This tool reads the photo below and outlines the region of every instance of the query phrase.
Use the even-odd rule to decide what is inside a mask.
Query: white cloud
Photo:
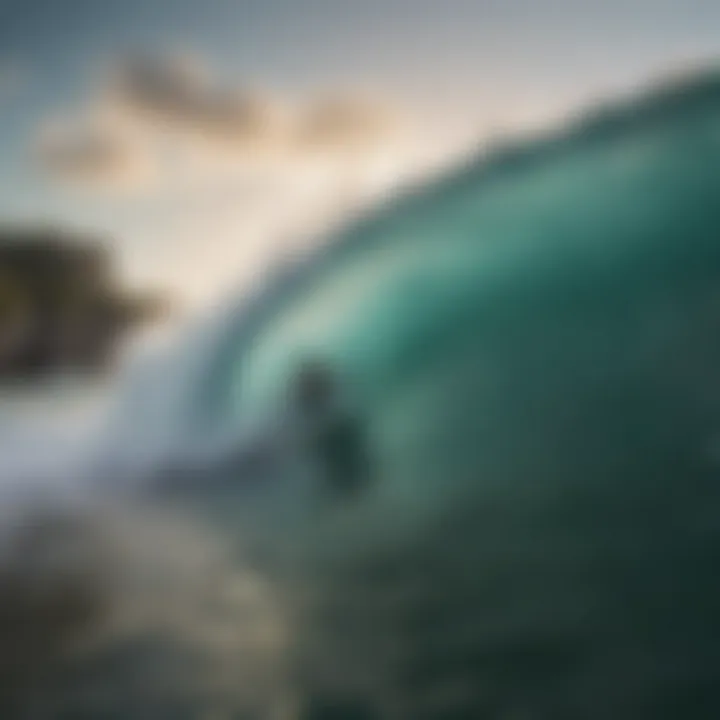
[[[119,64],[112,73],[104,94],[105,101],[132,121],[176,131],[202,135],[211,140],[240,143],[278,142],[283,135],[283,119],[279,104],[266,94],[248,90],[222,87],[212,81],[210,74],[196,61],[186,56],[156,56],[132,58]]]
[[[216,172],[220,166],[263,174],[295,172],[299,167],[320,163],[374,160],[372,156],[383,153],[397,140],[398,120],[383,102],[345,93],[319,101],[309,101],[293,111],[270,93],[221,85],[198,61],[186,56],[138,56],[116,64],[92,94],[92,99],[76,120],[42,127],[38,143],[41,164],[57,180],[90,185],[97,182],[105,187],[148,178],[148,168],[153,167],[174,183],[182,174],[193,176],[204,171]]]
[[[95,118],[85,118],[80,120],[57,120],[46,124],[40,129],[35,149],[36,157],[51,177],[76,186],[118,190],[137,187],[149,179],[152,174],[151,155],[147,152],[138,138],[121,127]]]
[[[296,141],[302,148],[349,149],[364,148],[392,140],[398,128],[399,121],[397,115],[386,105],[370,98],[346,94],[312,104],[300,118],[296,128]]]

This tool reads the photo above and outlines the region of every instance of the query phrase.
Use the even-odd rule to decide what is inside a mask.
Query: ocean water
[[[297,366],[310,357],[331,364],[367,429],[371,469],[365,486],[350,498],[331,497],[321,475],[290,457],[276,473],[199,467],[193,494],[142,494],[122,506],[99,501],[84,526],[97,553],[80,563],[89,578],[103,577],[88,623],[75,620],[67,637],[61,634],[52,664],[22,676],[24,692],[9,693],[15,717],[290,718],[305,720],[371,718],[444,719],[676,719],[717,717],[720,658],[720,485],[720,78],[710,74],[595,115],[533,142],[477,160],[429,186],[419,188],[349,228],[304,265],[278,277],[253,304],[224,316],[143,388],[175,388],[153,418],[130,402],[120,455],[136,450],[141,436],[154,448],[199,444],[216,431],[231,436],[283,406]]]

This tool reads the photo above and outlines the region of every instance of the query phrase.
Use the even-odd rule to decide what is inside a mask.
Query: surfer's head
[[[329,364],[316,360],[309,360],[301,365],[292,383],[292,401],[303,410],[316,410],[327,406],[335,396],[337,383],[335,373]]]

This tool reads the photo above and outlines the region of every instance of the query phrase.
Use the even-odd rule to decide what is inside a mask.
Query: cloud
[[[95,119],[75,120],[55,121],[45,124],[40,130],[35,149],[35,154],[42,167],[52,178],[74,185],[117,189],[121,188],[136,187],[151,176],[151,156],[145,151],[137,138],[120,127]]]
[[[247,143],[281,141],[283,133],[283,119],[279,104],[264,93],[223,87],[212,81],[210,74],[195,60],[186,56],[151,56],[132,58],[122,63],[113,71],[105,96],[107,103],[131,120],[171,130],[205,135],[209,139]]]
[[[75,120],[42,126],[37,143],[42,167],[56,180],[104,187],[147,179],[150,167],[174,179],[183,173],[191,175],[204,165],[211,168],[220,163],[232,167],[285,172],[299,165],[335,159],[345,162],[350,154],[362,158],[393,143],[399,126],[396,116],[385,103],[346,93],[309,101],[293,109],[269,92],[222,84],[202,63],[188,55],[143,55],[126,59],[113,65]]]
[[[296,128],[296,140],[300,146],[308,149],[319,148],[337,148],[341,149],[363,147],[392,139],[398,127],[398,117],[385,104],[359,96],[344,95],[322,101],[310,106],[299,122]]]

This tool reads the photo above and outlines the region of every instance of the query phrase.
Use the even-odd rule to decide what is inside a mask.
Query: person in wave
[[[193,492],[220,486],[260,482],[265,487],[283,476],[310,477],[312,495],[319,488],[331,497],[349,497],[362,490],[370,476],[368,445],[364,426],[358,414],[351,411],[341,392],[340,383],[330,365],[317,361],[309,361],[302,364],[290,380],[284,394],[281,408],[272,412],[271,417],[249,432],[236,434],[232,432],[210,445],[189,453],[165,469],[161,477],[156,479],[155,487],[163,491]]]
[[[324,487],[333,495],[351,495],[361,490],[369,479],[370,471],[366,433],[360,417],[343,402],[337,378],[331,367],[323,362],[311,361],[302,366],[291,384],[289,402],[301,448],[319,473]]]

